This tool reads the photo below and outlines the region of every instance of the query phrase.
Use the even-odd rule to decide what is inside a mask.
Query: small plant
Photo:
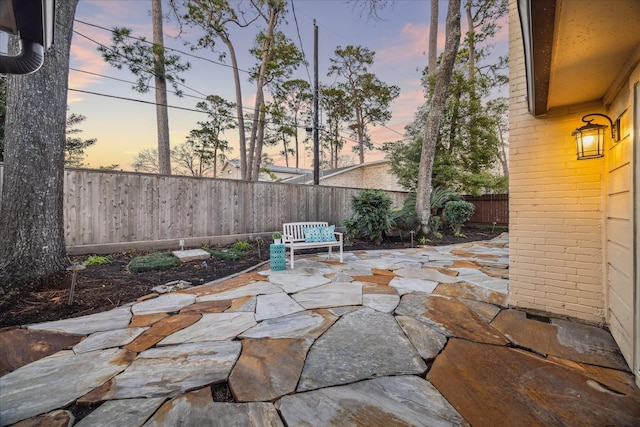
[[[166,269],[173,267],[180,264],[180,260],[168,252],[157,253],[153,253],[146,255],[137,257],[131,260],[128,266],[129,271],[136,273],[141,272]]]
[[[244,258],[247,254],[243,251],[234,247],[224,250],[213,250],[211,249],[207,251],[215,258],[219,260],[226,261],[235,261]]]
[[[426,245],[430,243],[430,240],[423,236],[424,237],[420,237],[419,242],[422,245]]]
[[[474,212],[475,206],[469,202],[460,200],[462,201],[450,201],[446,203],[444,208],[446,219],[457,237],[463,237],[461,230],[462,226],[470,219]]]
[[[102,265],[111,263],[112,261],[111,257],[106,256],[90,255],[83,263],[83,265],[86,266]]]
[[[275,232],[272,234],[272,238],[275,239],[273,240],[280,239],[282,238],[282,234],[279,232]]]
[[[243,241],[238,241],[231,247],[234,249],[240,251],[246,251],[250,249],[251,249],[251,244],[247,242]]]

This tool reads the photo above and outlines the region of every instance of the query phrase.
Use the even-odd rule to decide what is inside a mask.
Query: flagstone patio
[[[343,264],[327,259],[326,254],[301,257],[294,270],[252,272],[186,290],[169,293],[100,314],[0,331],[0,426],[26,421],[28,425],[135,426],[197,425],[242,426],[470,425],[475,426],[523,425],[640,425],[640,391],[609,332],[596,326],[559,319],[545,319],[508,308],[508,235],[493,240],[468,244],[400,250],[346,252]],[[226,383],[235,402],[216,402],[216,388]],[[76,424],[68,405],[91,407],[91,412]]]

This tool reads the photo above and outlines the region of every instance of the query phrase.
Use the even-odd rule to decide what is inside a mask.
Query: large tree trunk
[[[154,62],[155,72],[155,91],[157,123],[158,153],[159,170],[160,174],[171,175],[170,144],[168,114],[167,84],[165,77],[163,31],[161,0],[152,0],[152,13]]]
[[[69,54],[73,24],[77,0],[58,0],[56,4],[55,37],[53,47],[46,53],[43,67],[35,73],[24,75],[9,75],[8,80],[7,109],[5,136],[5,158],[4,179],[0,217],[0,295],[28,290],[31,285],[39,285],[64,272],[67,264],[64,234],[63,209],[64,156],[69,60]]]
[[[446,24],[446,40],[443,58],[437,73],[435,86],[426,121],[420,161],[416,199],[416,211],[422,225],[422,231],[425,233],[429,232],[430,209],[430,199],[432,188],[432,174],[439,127],[444,114],[446,99],[460,42],[460,0],[450,0],[449,3]]]
[[[246,132],[244,119],[241,83],[237,59],[234,47],[230,39],[226,37],[222,37],[222,39],[229,51],[229,55],[232,63],[236,98],[236,113],[238,122],[239,138],[240,162],[240,169],[241,179],[247,180],[249,168],[247,162]]]
[[[428,72],[430,77],[435,76],[437,69],[437,47],[438,25],[438,17],[439,11],[438,4],[439,0],[431,0],[431,12],[430,23],[428,59]]]

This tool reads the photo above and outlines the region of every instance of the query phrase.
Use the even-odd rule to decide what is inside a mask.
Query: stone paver
[[[201,319],[193,324],[168,336],[158,343],[160,345],[170,345],[184,343],[210,341],[219,341],[231,339],[256,325],[254,314],[247,312],[238,312],[234,313],[223,313],[203,314]]]
[[[294,392],[302,370],[307,352],[313,342],[313,339],[244,339],[242,343],[242,353],[229,378],[229,386],[236,400],[240,402],[265,401],[272,401],[284,395]]]
[[[422,358],[426,360],[431,360],[435,358],[444,347],[447,341],[447,337],[443,334],[411,317],[405,316],[397,316],[396,319],[411,342],[415,347]]]
[[[139,335],[144,332],[148,328],[127,328],[117,330],[93,333],[78,344],[73,347],[73,351],[78,354],[103,349],[123,346],[134,340]]]
[[[640,425],[640,401],[631,396],[613,393],[576,371],[548,361],[531,353],[500,346],[480,344],[458,339],[452,339],[435,361],[427,378],[472,426],[492,426],[510,424],[516,420],[518,425],[602,425]]]
[[[164,396],[169,397],[174,397],[186,391],[209,384],[213,384],[226,381],[232,368],[240,355],[241,343],[234,341],[212,342],[190,343],[151,349],[139,354],[137,359],[126,369],[111,380],[106,387],[95,390],[82,398],[84,402],[94,402],[106,400]]]
[[[0,424],[5,425],[11,424],[23,419],[64,407],[86,393],[99,386],[112,377],[125,369],[131,362],[135,354],[122,349],[108,349],[106,350],[84,353],[77,355],[72,351],[64,350],[24,366],[0,378]]]
[[[515,344],[535,351],[542,354],[548,354],[579,362],[622,370],[629,370],[611,334],[600,328],[560,319],[553,319],[548,323],[527,318],[524,312],[513,310],[502,310],[491,324],[510,338]]]
[[[284,293],[275,293],[277,294],[261,295],[257,296],[255,315],[255,320],[259,321],[278,317],[306,310],[288,295]]]
[[[172,254],[176,257],[182,262],[187,262],[197,260],[207,260],[211,257],[210,253],[202,249],[189,249],[187,250],[172,251]]]
[[[193,295],[182,293],[171,293],[169,294],[162,295],[156,298],[144,301],[133,305],[132,312],[137,315],[144,314],[148,314],[162,312],[170,313],[179,311],[183,307],[194,303],[197,298]]]
[[[79,317],[31,325],[27,325],[29,330],[43,330],[54,331],[71,334],[87,335],[97,332],[120,329],[128,326],[132,316],[131,307],[127,306],[123,306],[106,312]]]
[[[324,255],[301,255],[294,270],[252,272],[159,296],[153,295],[109,312],[0,332],[0,424],[71,426],[78,415],[78,425],[114,426],[127,425],[299,426],[430,425],[640,425],[640,393],[610,334],[604,329],[558,319],[544,319],[508,309],[508,239],[505,235],[494,241],[410,249],[345,252],[343,264]],[[88,403],[96,408],[83,419],[81,410]]]
[[[337,317],[323,310],[303,312],[266,320],[239,335],[239,338],[302,338],[306,337],[317,338],[329,328],[337,319]]]
[[[56,332],[21,329],[12,329],[0,333],[0,376],[1,376],[29,363],[33,362],[61,350],[69,348],[82,340],[83,336]]]
[[[315,342],[308,354],[297,391],[305,391],[353,382],[377,376],[405,374],[421,375],[427,367],[415,348],[405,336],[393,316],[367,308],[362,308],[342,317]]]
[[[362,305],[362,284],[357,282],[351,282],[347,283],[332,283],[294,294],[292,297],[298,304],[307,309],[334,307],[341,306],[358,305]]]
[[[133,427],[138,427],[144,424],[166,400],[163,396],[158,398],[145,398],[114,400],[105,402],[75,425],[75,427],[118,427],[122,426]]]
[[[144,426],[149,427],[182,426],[202,426],[225,427],[229,426],[246,427],[284,427],[273,404],[260,402],[246,403],[229,403],[213,402],[210,389],[206,388],[184,394],[164,404]]]
[[[463,303],[454,298],[431,295],[412,294],[404,296],[396,310],[396,314],[410,317],[427,324],[449,337],[455,337],[497,345],[508,345],[509,341],[501,332],[491,326]]]
[[[288,426],[333,426],[337,427],[348,426],[468,426],[466,422],[429,382],[415,376],[395,376],[378,378],[349,385],[327,388],[283,397],[276,404]]]

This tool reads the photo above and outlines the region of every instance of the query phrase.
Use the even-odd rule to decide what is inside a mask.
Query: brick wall
[[[551,112],[542,118],[535,118],[528,113],[526,99],[526,82],[521,29],[515,0],[510,0],[510,7],[510,221],[510,302],[512,306],[540,310],[600,322],[604,320],[603,274],[602,263],[603,201],[603,183],[604,163],[603,159],[577,161],[574,145],[570,133],[581,124],[580,117],[589,112],[599,112],[596,105]]]

